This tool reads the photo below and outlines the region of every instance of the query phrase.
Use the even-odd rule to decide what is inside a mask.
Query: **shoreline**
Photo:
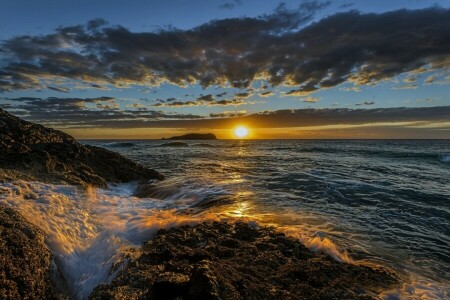
[[[237,222],[233,224],[221,223],[202,224],[172,229],[168,231],[160,230],[156,237],[147,241],[142,248],[144,252],[151,251],[151,245],[158,242],[161,247],[175,247],[179,244],[191,249],[185,249],[194,253],[201,252],[200,256],[207,259],[213,271],[208,271],[208,267],[196,265],[198,259],[197,254],[193,255],[194,259],[181,274],[158,279],[155,283],[171,286],[173,280],[182,282],[182,290],[193,297],[192,289],[185,290],[185,284],[200,284],[217,285],[209,290],[209,297],[214,297],[221,291],[223,298],[236,296],[251,297],[253,292],[257,296],[259,290],[265,290],[264,296],[273,290],[269,283],[262,280],[260,284],[255,280],[270,276],[276,268],[289,267],[294,260],[294,266],[312,263],[310,270],[301,276],[296,276],[298,270],[293,273],[279,273],[278,279],[285,283],[277,286],[274,297],[293,294],[294,290],[303,289],[307,298],[314,298],[315,293],[330,295],[367,298],[371,296],[362,291],[380,292],[399,284],[398,279],[392,274],[365,267],[338,262],[327,255],[315,254],[298,241],[272,229],[264,228],[256,229],[246,224]],[[0,121],[8,125],[1,134],[7,138],[2,139],[3,154],[0,158],[0,179],[6,182],[23,179],[26,183],[32,181],[57,184],[106,187],[106,182],[129,182],[135,180],[143,182],[154,179],[163,179],[162,175],[155,171],[146,168],[114,152],[97,147],[82,145],[66,134],[24,121],[0,110]],[[244,284],[230,283],[228,276],[224,276],[214,264],[228,264],[227,255],[238,257],[245,254],[248,262],[252,262],[252,255],[264,257],[252,266],[260,271],[253,274],[254,278],[245,283],[247,279],[243,278]],[[218,230],[222,233],[211,236],[212,248],[200,241],[201,248],[191,245],[192,240],[188,241],[180,239],[174,244],[169,240],[181,231],[195,236],[197,230],[210,231]],[[8,292],[13,290],[17,285],[17,280],[25,280],[6,276],[9,283],[2,292],[6,299],[10,298]],[[28,201],[41,201],[38,195],[26,191],[21,197]],[[51,275],[46,272],[45,276],[32,279],[44,284],[56,286],[54,282],[47,283]],[[7,268],[27,268],[27,262],[20,259]],[[342,273],[342,278],[327,278],[326,273],[331,270]],[[230,274],[237,274],[242,262],[229,267]],[[54,259],[50,259],[41,267],[49,270],[54,263]],[[315,283],[308,283],[307,278],[319,276]],[[358,274],[362,276],[359,283],[350,274]],[[47,248],[42,238],[37,241],[41,247]],[[241,245],[246,249],[242,254],[235,245]],[[0,273],[10,274],[3,264]],[[22,226],[31,226],[27,220],[21,220]],[[6,241],[6,249],[13,249],[10,242]],[[167,261],[162,260],[157,263],[170,264],[170,256]],[[316,290],[315,284],[328,287]],[[117,278],[132,278],[125,274]],[[250,282],[259,288],[249,288]],[[45,200],[46,205],[52,205],[52,201]],[[223,240],[226,236],[229,241],[222,245]],[[243,236],[236,236],[235,232],[242,232]],[[30,291],[29,296],[33,296],[37,291]],[[131,260],[130,269],[136,261]],[[270,243],[266,239],[276,239]],[[277,263],[271,266],[272,259]],[[367,276],[373,279],[366,282]],[[166,243],[160,241],[167,237]],[[288,289],[287,282],[293,287]],[[156,293],[153,288],[149,293]],[[176,253],[182,257],[184,253]],[[138,260],[146,259],[141,256]],[[149,274],[155,270],[148,270]],[[337,284],[333,289],[333,282]]]

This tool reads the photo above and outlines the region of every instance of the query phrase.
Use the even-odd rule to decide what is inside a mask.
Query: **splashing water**
[[[116,186],[108,190],[91,188],[85,189],[68,186],[19,181],[3,184],[0,190],[0,203],[16,208],[24,218],[42,230],[46,238],[46,243],[53,253],[58,270],[68,286],[70,295],[75,299],[86,299],[96,285],[111,280],[115,274],[110,268],[116,264],[122,263],[126,257],[130,257],[139,251],[138,247],[146,240],[152,237],[161,228],[168,228],[185,224],[193,224],[210,219],[204,216],[200,217],[182,215],[172,208],[176,202],[180,207],[182,201],[167,203],[156,199],[139,199],[130,195],[134,188],[132,184]],[[189,200],[185,199],[184,203],[188,204]]]
[[[220,194],[218,190],[203,188],[195,190],[183,190],[176,181],[161,182],[156,194],[164,197],[164,200],[153,198],[137,198],[131,195],[136,187],[135,183],[112,186],[108,189],[87,188],[20,181],[1,184],[0,192],[0,203],[13,207],[27,220],[42,230],[46,238],[46,243],[54,255],[56,265],[70,296],[75,299],[86,299],[98,284],[111,281],[128,259],[139,255],[140,244],[153,237],[160,228],[169,228],[189,224],[193,225],[206,221],[225,221],[238,219],[256,224],[273,225],[270,221],[270,214],[254,214],[250,211],[255,208],[247,202],[234,203],[225,207],[216,207],[208,211],[198,211],[198,207],[209,206],[208,197]],[[279,228],[288,234],[299,238],[310,248],[323,251],[342,261],[350,261],[345,252],[340,252],[335,244],[327,238],[319,241],[316,237],[311,240],[304,234],[299,236],[298,229]],[[195,211],[195,214],[186,214],[190,211]],[[174,186],[180,188],[175,191]]]

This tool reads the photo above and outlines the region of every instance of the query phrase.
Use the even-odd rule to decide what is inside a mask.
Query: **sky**
[[[193,132],[213,132],[220,138],[233,138],[233,128],[246,125],[250,130],[249,138],[261,139],[282,138],[446,138],[450,138],[450,0],[330,1],[214,0],[118,1],[3,0],[0,15],[0,108],[27,120],[62,130],[80,139],[152,139]]]

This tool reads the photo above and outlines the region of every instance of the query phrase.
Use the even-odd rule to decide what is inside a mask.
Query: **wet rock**
[[[372,299],[374,295],[386,289],[392,288],[398,285],[398,280],[395,274],[385,270],[337,262],[328,256],[313,253],[298,241],[269,228],[256,228],[243,223],[230,224],[221,222],[216,222],[159,231],[155,238],[145,243],[143,247],[143,254],[137,259],[133,261],[109,284],[101,285],[94,290],[89,299]]]
[[[142,166],[114,152],[98,147],[83,145],[77,142],[70,136],[62,132],[22,120],[0,109],[0,181],[20,179],[30,180],[30,178],[45,182],[106,187],[107,182],[127,182],[136,180],[163,179],[162,175],[156,171]]]
[[[0,206],[0,299],[58,299],[59,297],[54,288],[51,280],[52,260],[52,255],[45,245],[42,233],[11,209]]]

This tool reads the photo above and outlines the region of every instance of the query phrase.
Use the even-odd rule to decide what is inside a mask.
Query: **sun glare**
[[[249,131],[248,128],[247,128],[243,126],[239,126],[241,127],[237,127],[234,131],[235,136],[238,138],[244,138],[248,135]]]

